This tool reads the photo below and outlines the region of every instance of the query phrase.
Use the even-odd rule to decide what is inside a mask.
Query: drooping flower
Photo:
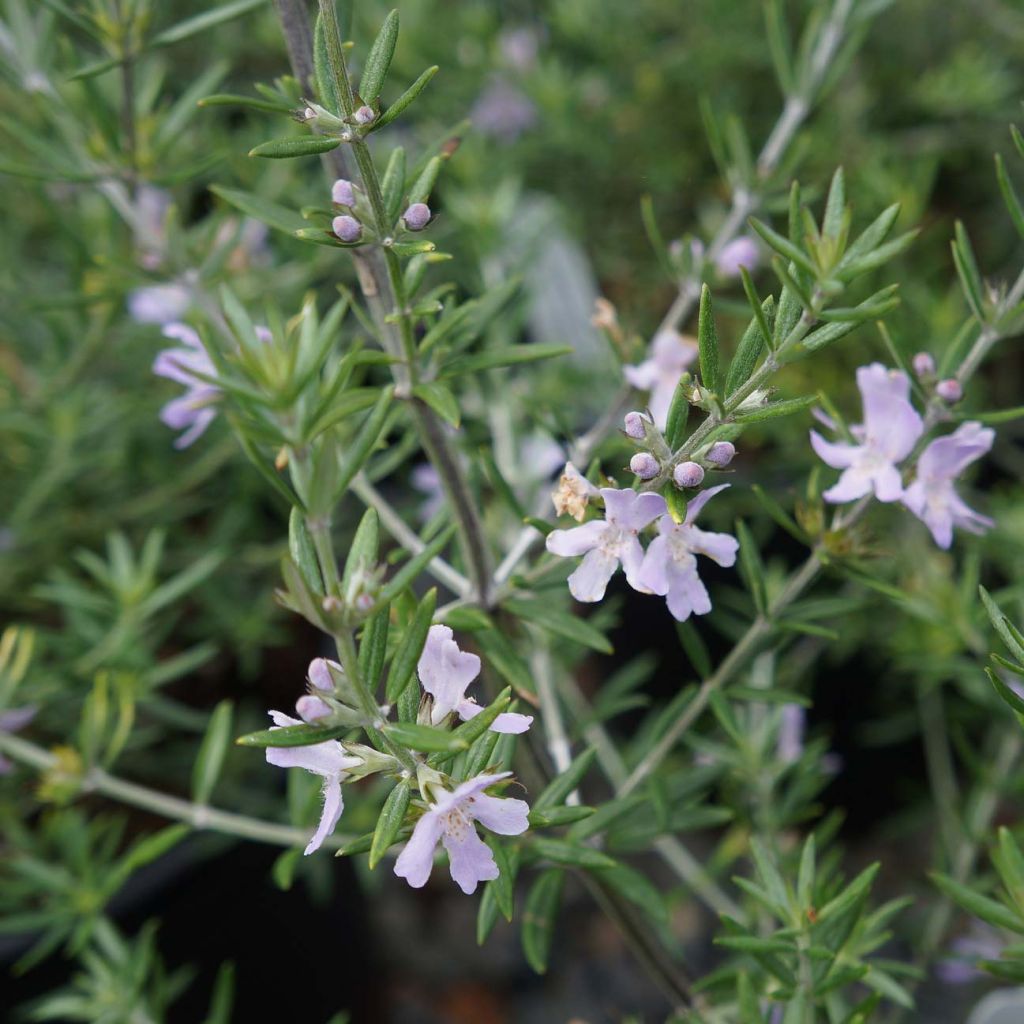
[[[197,333],[185,324],[173,323],[163,327],[163,336],[182,342],[181,346],[164,349],[157,356],[151,369],[156,374],[186,386],[185,394],[166,403],[160,413],[161,420],[172,429],[186,431],[173,442],[176,448],[185,448],[199,438],[216,416],[214,405],[221,393],[221,389],[195,375],[216,376],[216,370]]]
[[[453,711],[463,722],[474,718],[484,709],[465,694],[468,687],[479,674],[481,665],[479,657],[471,652],[463,652],[453,638],[453,630],[448,626],[437,624],[430,627],[425,645],[417,666],[418,677],[425,692],[432,696],[431,723],[439,726]],[[517,734],[527,731],[532,723],[533,717],[516,713],[503,713],[498,715],[490,727],[493,732]]]
[[[22,707],[9,709],[0,713],[0,732],[13,733],[18,731],[31,722],[37,712],[37,708],[31,704]],[[0,754],[0,775],[6,774],[11,771],[12,765],[10,761]]]
[[[640,589],[635,581],[643,559],[643,550],[637,534],[667,510],[664,498],[652,492],[637,493],[632,489],[602,488],[600,493],[605,503],[605,519],[593,521],[572,529],[552,531],[546,538],[547,551],[563,557],[584,556],[580,565],[568,578],[569,589],[575,599],[582,602],[596,602],[603,598],[609,581],[620,563],[630,585]]]
[[[599,490],[587,480],[571,462],[566,462],[557,488],[552,494],[552,501],[557,515],[568,514],[579,522],[583,521],[589,501],[598,496]]]
[[[676,523],[670,515],[664,515],[658,522],[659,536],[652,541],[645,555],[637,577],[639,588],[666,598],[670,613],[679,621],[685,621],[692,614],[706,614],[712,607],[709,595],[699,576],[696,556],[701,553],[724,567],[734,566],[739,545],[737,540],[729,534],[703,531],[692,524],[709,499],[730,485],[724,484],[703,491],[688,503],[684,522]]]
[[[307,856],[319,849],[325,839],[333,833],[344,807],[341,788],[349,770],[360,766],[363,762],[361,758],[347,754],[337,739],[299,747],[266,747],[266,761],[275,766],[287,768],[298,767],[323,778],[323,807],[319,824],[304,851]],[[299,720],[280,712],[272,710],[268,713],[274,723],[273,729],[302,724]],[[317,715],[308,717],[302,712],[306,710],[297,704],[297,709],[306,722],[314,721]]]
[[[651,343],[649,357],[639,364],[622,368],[626,379],[633,386],[650,392],[649,407],[655,423],[662,430],[666,428],[668,414],[676,388],[684,371],[694,362],[698,354],[698,347],[695,341],[674,330],[662,330],[657,333]]]
[[[927,525],[938,547],[947,549],[951,546],[954,526],[977,534],[994,525],[993,520],[974,511],[960,498],[953,483],[966,467],[990,450],[996,433],[975,421],[964,423],[951,434],[930,441],[918,460],[916,476],[903,495],[902,502]]]
[[[839,503],[852,501],[872,492],[882,502],[897,501],[903,493],[902,480],[896,465],[908,456],[924,430],[923,421],[909,400],[910,380],[902,371],[888,370],[878,362],[857,370],[857,383],[863,399],[864,423],[850,430],[858,444],[828,442],[815,431],[810,434],[811,444],[818,456],[831,467],[844,470],[837,484],[824,492],[823,496],[828,502]]]
[[[499,872],[493,854],[477,833],[474,823],[478,821],[491,831],[501,835],[519,835],[528,829],[529,805],[523,800],[486,795],[483,791],[495,783],[510,776],[510,771],[496,774],[480,775],[461,784],[453,791],[444,793],[418,821],[409,840],[396,861],[395,874],[406,879],[412,888],[421,888],[430,877],[435,849],[439,839],[448,853],[452,878],[467,895],[474,892],[479,882],[497,879]]]

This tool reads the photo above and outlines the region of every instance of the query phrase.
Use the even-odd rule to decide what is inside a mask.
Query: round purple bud
[[[351,181],[344,179],[337,179],[334,183],[331,190],[332,202],[336,204],[351,207],[355,206],[355,198],[354,187]]]
[[[736,453],[735,447],[731,442],[725,441],[720,441],[714,443],[708,451],[706,455],[706,460],[716,466],[723,467],[727,466],[732,460]]]
[[[334,218],[332,222],[332,228],[335,234],[341,241],[349,243],[354,243],[359,241],[362,235],[362,226],[358,220],[351,216],[347,215],[343,215]]]
[[[739,277],[741,266],[749,271],[755,269],[759,261],[759,250],[756,242],[749,236],[740,236],[724,246],[716,260],[716,268],[719,274],[724,277]]]
[[[936,368],[934,360],[930,353],[922,351],[918,353],[913,357],[912,364],[914,372],[918,377],[929,377],[934,375]]]
[[[702,467],[698,464],[691,461],[687,461],[676,466],[673,474],[673,478],[676,484],[682,488],[691,488],[698,487],[703,481],[705,473]]]
[[[657,459],[647,452],[637,452],[631,459],[629,465],[631,471],[642,480],[649,480],[655,477],[658,473],[660,468]]]
[[[366,125],[371,123],[375,120],[376,116],[372,108],[367,105],[363,105],[354,112],[353,118],[357,124]]]
[[[419,231],[424,229],[430,221],[432,215],[429,206],[421,202],[411,204],[403,215],[403,220],[407,229],[411,231]]]
[[[941,381],[936,385],[936,393],[942,400],[948,403],[955,403],[960,401],[963,396],[963,390],[959,381],[954,378],[949,378]]]
[[[637,411],[631,411],[624,416],[624,431],[627,436],[635,440],[644,440],[646,435],[645,426],[647,419],[642,413]]]

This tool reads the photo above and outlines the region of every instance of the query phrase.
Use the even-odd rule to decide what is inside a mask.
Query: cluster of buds
[[[332,231],[339,240],[347,244],[353,245],[362,241],[364,232],[363,223],[370,215],[370,210],[358,186],[346,179],[336,179],[331,190],[331,199],[336,210],[341,210],[333,218],[331,224]],[[406,230],[414,232],[421,231],[429,225],[433,215],[428,205],[424,202],[414,202],[407,207],[401,218],[401,225]]]
[[[950,405],[958,403],[963,398],[963,389],[956,377],[937,379],[936,363],[930,353],[922,351],[913,356],[912,365],[915,374],[922,383],[934,387],[934,392],[939,399]]]
[[[642,448],[630,459],[629,468],[641,481],[651,480],[658,476],[664,463],[671,458],[671,452],[661,432],[648,414],[632,410],[624,417],[623,434]],[[680,463],[674,467],[672,475],[674,483],[681,489],[690,489],[698,487],[703,483],[706,469],[719,470],[729,465],[736,454],[735,446],[730,441],[717,441],[710,445],[694,459]]]

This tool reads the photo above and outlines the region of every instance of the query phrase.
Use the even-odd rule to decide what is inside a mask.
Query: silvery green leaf
[[[387,16],[366,58],[359,89],[360,96],[365,103],[373,104],[380,94],[394,55],[399,29],[399,12],[393,9]]]

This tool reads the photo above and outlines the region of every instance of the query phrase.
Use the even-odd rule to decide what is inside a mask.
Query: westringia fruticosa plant
[[[236,93],[216,92],[230,68],[218,60],[177,97],[164,96],[166,63],[267,5],[235,0],[173,23],[149,0],[6,0],[0,44],[24,109],[5,104],[3,173],[36,184],[18,243],[33,254],[52,219],[83,241],[55,270],[51,300],[32,309],[33,362],[12,347],[0,408],[10,435],[0,551],[47,562],[15,618],[0,640],[0,751],[3,775],[0,928],[27,937],[19,971],[64,948],[82,965],[71,986],[32,1005],[36,1020],[162,1021],[188,979],[161,969],[153,930],[126,938],[108,905],[140,869],[204,829],[286,848],[273,872],[282,887],[336,854],[386,876],[374,887],[440,887],[445,873],[476,906],[479,943],[503,920],[516,922],[529,966],[547,971],[564,906],[584,890],[622,933],[670,1020],[772,1024],[914,1020],[915,987],[951,945],[960,905],[989,929],[985,969],[1021,982],[1024,857],[1005,813],[993,856],[1006,891],[993,899],[981,856],[1022,751],[1024,639],[995,603],[1019,597],[1013,574],[1024,548],[1019,512],[970,490],[971,474],[996,471],[997,429],[1024,411],[989,408],[979,370],[996,345],[1024,330],[1024,271],[1008,284],[983,278],[965,228],[957,223],[942,314],[924,326],[900,320],[898,284],[921,296],[899,203],[852,209],[842,168],[805,190],[792,180],[802,129],[845,73],[882,2],[847,0],[816,4],[795,43],[781,3],[767,3],[766,43],[785,97],[781,114],[756,155],[739,121],[704,104],[701,113],[726,200],[708,233],[670,242],[650,200],[637,213],[676,296],[647,341],[602,297],[580,339],[539,332],[523,284],[540,250],[515,235],[529,202],[509,179],[486,200],[447,180],[477,130],[511,140],[537,115],[529,96],[491,95],[469,125],[423,131],[414,114],[441,85],[403,58],[397,10],[380,20],[345,0],[273,0],[281,46],[258,58],[273,80]],[[822,790],[843,767],[824,739],[804,740],[815,665],[863,646],[867,674],[886,660],[913,691],[879,733],[920,736],[933,797],[934,855],[912,879],[887,876],[890,865],[843,857],[840,815],[822,813]],[[307,672],[277,687],[294,704],[257,723],[252,695],[200,711],[190,698],[230,649],[251,678],[270,644],[312,646]],[[658,625],[675,686],[663,701],[648,652],[617,626],[624,594]],[[185,127],[225,113],[245,118],[253,139],[211,159]],[[1019,181],[1024,141],[1013,129],[1014,160],[995,164],[1011,231],[1024,237]],[[694,902],[714,912],[705,951],[681,939],[672,910]],[[186,217],[167,191],[215,170],[210,207]],[[148,810],[172,823],[125,843],[117,807]],[[95,488],[110,487],[105,558],[89,548]],[[140,353],[94,376],[92,364],[120,331]],[[219,974],[207,1021],[231,1020],[231,974]],[[152,769],[170,752],[191,763],[191,785]],[[504,40],[509,67],[538,59],[522,36]],[[1012,653],[983,668],[989,624]],[[873,896],[881,872],[889,892],[908,882],[920,900]],[[144,423],[136,440],[107,438],[132,416]],[[287,802],[272,768],[289,768]]]

